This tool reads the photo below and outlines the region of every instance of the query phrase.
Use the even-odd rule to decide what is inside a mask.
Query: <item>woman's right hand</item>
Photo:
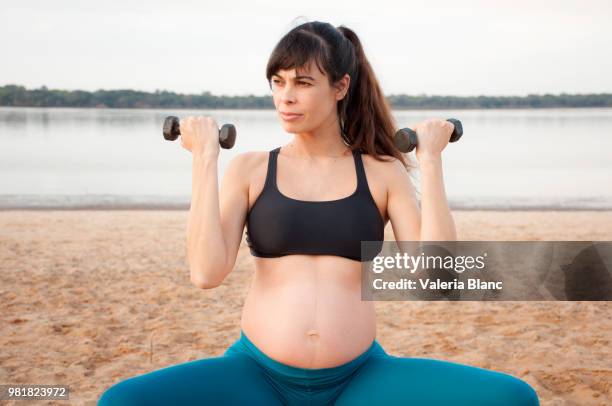
[[[219,139],[219,129],[215,120],[211,117],[197,116],[198,117],[189,116],[180,120],[181,146],[192,153],[194,156],[199,155],[209,155],[218,156],[220,150]]]

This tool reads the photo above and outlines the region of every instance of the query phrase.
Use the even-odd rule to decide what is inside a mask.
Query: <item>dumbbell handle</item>
[[[163,129],[164,138],[169,141],[175,141],[180,135],[180,122],[178,117],[174,116],[167,116],[164,122]],[[221,147],[225,149],[230,149],[234,146],[236,137],[236,130],[234,125],[230,124],[224,124],[219,131],[219,142]]]
[[[398,149],[403,153],[411,152],[418,144],[418,140],[417,135],[415,131],[409,128],[402,128],[395,133],[394,142]],[[455,142],[459,140],[463,134],[463,130],[461,122],[458,119],[450,118],[445,121],[451,122],[454,126],[453,132],[450,137],[449,142]]]

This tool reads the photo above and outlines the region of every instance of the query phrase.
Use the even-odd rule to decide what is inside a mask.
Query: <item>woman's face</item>
[[[320,72],[316,65],[311,64],[305,68],[301,69],[299,73],[295,69],[285,70],[280,70],[271,77],[271,86],[275,107],[284,128],[288,133],[301,133],[315,130],[323,125],[328,125],[338,121],[336,103],[345,96],[348,88],[349,80],[348,74],[338,82],[336,87],[330,86],[327,76]],[[283,113],[295,113],[299,115],[294,117],[284,115]]]

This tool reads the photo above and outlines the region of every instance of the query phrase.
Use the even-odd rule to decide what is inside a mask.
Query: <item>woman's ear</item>
[[[350,83],[350,76],[347,74],[345,74],[344,77],[339,80],[336,85],[336,98],[338,101],[343,99],[346,95],[348,91]]]

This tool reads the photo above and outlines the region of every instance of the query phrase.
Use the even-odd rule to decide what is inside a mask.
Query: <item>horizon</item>
[[[185,93],[177,92],[165,89],[156,89],[151,91],[139,89],[127,88],[114,88],[116,89],[103,88],[92,90],[57,88],[52,88],[43,84],[39,87],[33,87],[29,88],[23,84],[7,83],[5,84],[0,84],[0,88],[10,86],[23,87],[28,91],[42,90],[53,91],[62,91],[73,92],[80,91],[92,93],[100,91],[110,92],[119,91],[130,91],[148,93],[152,94],[165,92],[180,95],[199,95],[208,93],[212,96],[217,97],[272,97],[272,94],[239,94],[235,95],[219,94],[204,90],[199,93]],[[416,97],[446,97],[469,98],[478,97],[501,98],[505,97],[512,98],[524,98],[532,96],[552,96],[556,97],[567,96],[611,95],[612,92],[566,93],[568,92],[560,92],[558,93],[529,93],[524,95],[506,94],[500,94],[486,95],[480,94],[464,95],[442,94],[427,94],[385,93],[385,97],[390,96],[399,96],[397,95]]]

